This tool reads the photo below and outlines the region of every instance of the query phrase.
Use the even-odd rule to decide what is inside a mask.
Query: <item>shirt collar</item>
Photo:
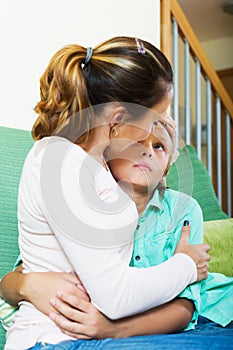
[[[164,203],[163,198],[160,197],[159,190],[156,189],[153,194],[153,195],[148,204],[147,207],[148,209],[151,206],[153,206],[159,209],[160,210],[162,210],[164,206]]]

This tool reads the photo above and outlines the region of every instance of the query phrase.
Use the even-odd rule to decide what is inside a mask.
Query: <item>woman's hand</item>
[[[194,307],[192,301],[185,299],[176,299],[158,307],[137,315],[117,320],[111,321],[95,308],[91,303],[74,296],[72,297],[65,293],[57,292],[57,298],[50,300],[57,313],[51,313],[50,317],[56,324],[60,328],[63,333],[78,339],[88,339],[123,338],[138,335],[172,333],[177,332],[185,328],[192,318]]]
[[[166,130],[171,140],[173,147],[173,152],[171,155],[171,160],[169,166],[173,164],[175,162],[179,155],[179,152],[176,147],[177,139],[177,135],[176,124],[175,120],[168,114],[162,115],[158,115],[157,123],[160,123]],[[155,124],[156,126],[156,122],[155,120]]]
[[[50,313],[49,316],[61,330],[65,334],[73,337],[79,339],[101,339],[110,337],[114,337],[114,322],[110,320],[106,317],[99,311],[95,307],[90,301],[82,299],[76,294],[71,294],[64,291],[58,291],[56,294],[58,298],[52,298],[50,303],[57,312]]]
[[[30,301],[36,308],[42,312],[47,315],[55,310],[50,303],[51,298],[55,297],[57,291],[62,290],[66,293],[72,295],[70,296],[77,295],[81,299],[88,301],[89,297],[81,283],[80,279],[76,275],[68,273],[58,272],[31,272],[33,273],[24,274],[24,282],[21,287],[21,295],[23,295],[25,300]]]
[[[194,261],[197,267],[197,281],[200,281],[207,278],[208,276],[209,265],[208,263],[210,259],[210,255],[206,253],[210,250],[210,246],[207,244],[202,244],[192,245],[188,243],[189,238],[190,234],[190,225],[187,225],[182,227],[182,231],[180,239],[176,248],[175,253],[182,253],[186,254],[191,257]]]

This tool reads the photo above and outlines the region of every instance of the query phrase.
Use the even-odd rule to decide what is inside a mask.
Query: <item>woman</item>
[[[128,266],[132,251],[133,234],[137,221],[137,212],[133,201],[118,187],[107,168],[103,157],[105,149],[109,144],[118,149],[125,149],[127,145],[145,139],[153,130],[158,118],[153,111],[165,97],[170,101],[172,97],[172,70],[164,55],[151,44],[130,38],[121,37],[109,40],[92,50],[73,45],[64,48],[54,55],[41,79],[41,99],[35,109],[39,116],[33,128],[33,136],[37,141],[25,161],[19,189],[18,213],[19,227],[19,244],[25,273],[36,271],[74,271],[78,274],[94,305],[107,316],[114,319],[138,313],[171,300],[189,284],[206,277],[208,268],[208,245],[191,246],[187,244],[180,245],[176,255],[161,265],[142,270]],[[26,301],[22,301],[14,324],[8,332],[6,349],[19,349],[20,343],[23,350],[33,345],[37,340],[54,343],[67,339],[53,323]],[[204,268],[195,268],[202,260]],[[166,273],[167,279],[160,279]],[[168,108],[164,112],[165,116]]]
[[[92,349],[96,347],[105,349],[122,347],[131,348],[139,348],[143,346],[151,348],[162,346],[165,342],[169,348],[176,348],[191,341],[194,348],[202,341],[202,347],[206,348],[204,342],[208,338],[208,346],[211,346],[211,337],[206,336],[201,341],[200,333],[205,331],[205,321],[209,332],[212,328],[212,332],[225,337],[214,339],[215,345],[227,346],[231,344],[229,336],[232,332],[232,326],[223,328],[212,322],[199,318],[202,322],[194,333],[179,333],[170,337],[135,337],[122,340],[111,339],[87,342],[79,339],[123,338],[138,335],[176,332],[184,328],[187,330],[194,329],[197,323],[198,315],[203,315],[224,326],[230,322],[233,317],[231,305],[232,299],[233,279],[219,274],[209,274],[208,279],[204,281],[204,285],[194,284],[188,287],[173,301],[142,314],[115,321],[109,320],[90,303],[79,296],[75,289],[73,293],[65,289],[57,293],[57,299],[51,299],[51,303],[64,317],[58,316],[55,312],[49,315],[65,333],[79,340],[78,342],[72,341],[63,342],[55,346],[62,346],[68,349],[77,349],[81,348]],[[189,241],[193,243],[203,242],[203,234],[201,210],[196,201],[184,194],[164,188],[163,179],[169,169],[171,142],[165,129],[159,124],[145,140],[132,144],[123,151],[115,153],[107,152],[110,158],[109,165],[112,173],[119,183],[123,181],[131,184],[130,190],[137,207],[140,217],[135,234],[134,249],[130,265],[140,268],[156,265],[173,255],[179,239],[181,226],[184,221],[189,219],[191,224],[191,233]],[[31,291],[36,291],[36,302],[49,298],[43,294],[43,290],[48,291],[48,283],[45,278],[46,274],[57,283],[62,281],[56,273],[40,274],[30,274],[35,277]],[[188,226],[184,226],[183,231],[183,239],[188,239]],[[54,349],[54,345],[46,345],[45,349]],[[57,286],[52,286],[55,295]],[[38,295],[38,285],[42,294]],[[41,344],[37,344],[36,348],[40,348]],[[126,190],[130,187],[123,186]]]

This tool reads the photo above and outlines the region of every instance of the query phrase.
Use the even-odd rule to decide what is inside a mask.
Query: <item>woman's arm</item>
[[[111,337],[112,338],[119,338],[139,335],[171,333],[180,331],[186,327],[192,318],[194,307],[192,302],[186,299],[177,299],[141,314],[113,321],[108,319],[101,313],[89,302],[80,299],[75,296],[63,292],[57,292],[57,298],[50,301],[60,315],[54,313],[50,314],[50,318],[60,327],[63,333],[79,339],[89,339],[94,338],[99,339]]]
[[[177,250],[175,255],[159,265],[143,269],[128,266],[128,262],[120,258],[120,248],[99,249],[99,247],[83,246],[61,233],[57,229],[56,236],[60,244],[63,248],[81,279],[89,294],[93,304],[110,319],[118,319],[142,312],[165,303],[173,299],[188,285],[197,280],[197,271],[195,266],[195,274],[189,273],[193,269],[193,265],[199,263],[201,259],[204,263],[208,262],[209,258],[205,251],[209,249],[208,245],[190,246],[187,242],[181,251]],[[188,250],[196,250],[194,254],[187,254]],[[208,269],[204,270],[204,278],[206,278]],[[54,233],[56,228],[54,227]]]
[[[25,274],[21,273],[22,269],[21,264],[16,270],[5,275],[0,284],[0,296],[10,304],[13,305],[17,305],[20,301],[25,300],[29,301],[41,311],[47,315],[54,310],[49,304],[49,300],[54,296],[57,290],[63,290],[64,292],[77,293],[77,296],[89,300],[89,298],[84,291],[80,281],[77,276],[66,273],[46,272],[48,273],[29,273]],[[186,249],[189,235],[189,227],[183,227],[180,241],[178,249],[180,253]],[[198,278],[201,279],[206,278],[208,268],[206,266],[207,263],[197,269],[198,273]]]
[[[110,337],[117,338],[137,335],[175,332],[185,328],[192,318],[193,310],[193,303],[185,299],[177,299],[144,313],[115,321],[110,320],[99,311],[90,303],[88,295],[81,288],[79,279],[75,276],[65,273],[47,272],[49,273],[32,273],[24,274],[20,272],[21,268],[16,271],[6,274],[0,285],[0,293],[3,298],[14,305],[23,300],[31,301],[39,310],[50,316],[63,332],[76,338],[84,339],[91,338],[103,338]],[[61,290],[62,288],[63,292],[57,292],[58,299],[52,298],[49,306],[49,298],[55,295],[56,290]]]

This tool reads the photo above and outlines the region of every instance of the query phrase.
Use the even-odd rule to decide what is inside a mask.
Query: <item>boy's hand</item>
[[[189,238],[190,234],[190,226],[187,220],[183,224],[181,236],[175,251],[175,253],[183,253],[191,257],[194,261],[196,265],[197,269],[197,281],[200,281],[207,278],[208,275],[210,255],[206,253],[210,250],[210,246],[207,244],[202,244],[192,245],[188,243]]]

